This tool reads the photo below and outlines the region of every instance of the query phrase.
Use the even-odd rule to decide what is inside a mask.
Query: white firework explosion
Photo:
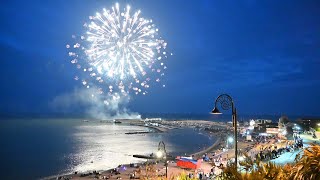
[[[73,36],[74,39],[80,39],[73,46],[67,45],[66,47],[70,50],[69,54],[72,58],[71,63],[76,64],[77,68],[89,73],[89,76],[105,86],[101,88],[99,93],[104,93],[104,88],[108,90],[110,95],[115,92],[118,92],[127,95],[131,89],[136,94],[140,93],[145,94],[149,92],[147,90],[153,82],[160,83],[165,70],[167,68],[163,61],[167,58],[168,54],[165,50],[167,43],[159,37],[158,30],[151,20],[140,17],[141,10],[132,13],[129,5],[121,11],[118,3],[117,4],[110,10],[103,9],[103,12],[89,17],[90,22],[83,24],[87,30],[86,34],[77,38]],[[89,89],[92,82],[87,78],[83,78],[81,83]],[[78,80],[80,79],[77,75],[74,79]],[[162,86],[165,87],[164,83]]]

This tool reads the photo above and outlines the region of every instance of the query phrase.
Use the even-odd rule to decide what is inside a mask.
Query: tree
[[[315,144],[312,144],[311,146],[304,149],[303,154],[302,153],[298,154],[296,163],[292,168],[290,175],[290,179],[298,179],[319,180],[320,178],[320,146]]]
[[[293,164],[287,164],[282,167],[270,162],[266,163],[262,163],[262,162],[258,160],[254,162],[250,157],[246,155],[246,160],[239,163],[241,165],[242,171],[238,171],[234,164],[227,165],[227,167],[223,169],[220,179],[249,180],[263,180],[267,179],[288,180],[293,180],[297,179],[302,180],[320,180],[320,146],[315,144],[310,145],[312,146],[306,148],[301,152],[297,155],[296,160]],[[246,173],[242,173],[244,169]]]

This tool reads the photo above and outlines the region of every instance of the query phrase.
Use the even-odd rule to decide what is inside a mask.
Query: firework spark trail
[[[159,37],[158,30],[152,20],[146,19],[140,16],[141,10],[131,13],[131,7],[128,6],[121,11],[118,3],[109,10],[103,9],[102,13],[97,12],[95,16],[89,16],[90,22],[83,24],[87,32],[79,38],[73,35],[75,40],[74,45],[65,45],[70,50],[68,55],[72,58],[71,63],[76,65],[77,68],[83,70],[87,75],[81,78],[77,75],[74,80],[81,80],[82,84],[88,88],[92,85],[96,85],[96,81],[100,83],[99,94],[106,93],[116,99],[120,94],[126,96],[131,90],[136,94],[140,93],[144,94],[148,93],[147,89],[154,83],[161,83],[161,77],[165,75],[164,72],[167,68],[163,61],[169,56],[166,50],[167,43]],[[164,83],[162,86],[165,87]]]

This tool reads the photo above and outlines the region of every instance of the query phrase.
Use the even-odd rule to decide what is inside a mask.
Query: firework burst
[[[126,95],[132,90],[136,95],[140,93],[144,94],[148,93],[147,89],[154,83],[161,83],[161,77],[164,76],[166,67],[164,61],[168,56],[166,49],[167,43],[159,37],[159,32],[152,20],[141,17],[141,11],[131,12],[130,5],[121,10],[118,3],[109,10],[105,9],[101,12],[89,17],[90,22],[83,24],[87,32],[83,35],[78,37],[74,36],[75,42],[71,45],[66,46],[69,50],[69,56],[72,57],[71,63],[76,65],[77,68],[82,70],[88,74],[82,78],[76,75],[75,80],[81,80],[83,85],[89,89],[94,80],[102,85],[99,93],[103,93],[107,90],[108,94],[119,93]],[[163,88],[166,85],[162,84]]]

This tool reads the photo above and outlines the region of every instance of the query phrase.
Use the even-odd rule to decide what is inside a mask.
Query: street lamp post
[[[158,145],[158,149],[157,154],[156,153],[158,159],[163,159],[165,160],[165,164],[163,165],[165,165],[166,175],[166,180],[167,178],[167,172],[168,168],[167,155],[165,145],[166,144],[162,141],[160,141]]]
[[[234,108],[234,104],[233,100],[230,95],[226,94],[220,94],[215,101],[215,106],[211,113],[214,114],[222,114],[218,109],[217,105],[219,102],[223,110],[227,110],[231,108],[232,112],[232,119],[234,130],[234,139],[235,157],[235,166],[237,166],[237,155],[238,157],[237,148],[237,112],[235,106]]]

